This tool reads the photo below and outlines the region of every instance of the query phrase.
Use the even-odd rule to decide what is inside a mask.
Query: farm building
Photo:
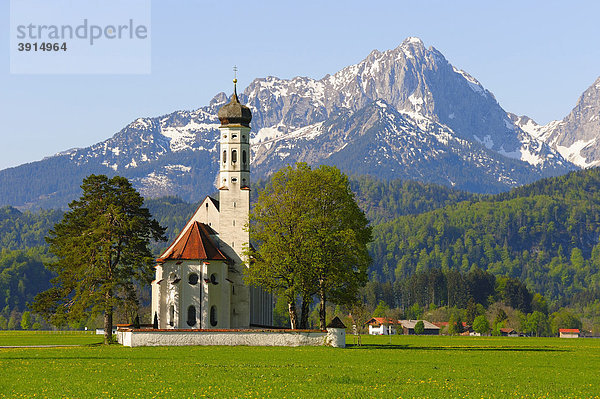
[[[578,329],[559,329],[559,337],[562,338],[579,338],[580,336],[580,330]]]
[[[439,335],[440,331],[440,327],[434,324],[424,320],[399,320],[398,322],[401,326],[403,335],[415,335],[414,327],[419,321],[423,321],[424,326],[424,330],[423,335]]]
[[[511,328],[500,328],[500,332],[501,336],[516,337],[518,337],[518,332]]]

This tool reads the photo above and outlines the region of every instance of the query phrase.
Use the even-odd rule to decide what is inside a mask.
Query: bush
[[[424,323],[422,320],[420,320],[415,324],[414,331],[416,335],[421,335],[425,332]]]

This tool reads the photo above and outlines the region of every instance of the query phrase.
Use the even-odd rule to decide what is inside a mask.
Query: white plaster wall
[[[372,335],[384,335],[384,325],[381,325],[377,327],[370,325],[369,326],[369,334]]]
[[[235,262],[228,274],[228,278],[233,282],[229,284],[229,312],[226,316],[229,320],[229,327],[234,328],[247,328],[250,324],[250,289],[243,284],[242,277],[245,269],[243,252],[249,241],[249,234],[244,228],[247,222],[250,208],[250,190],[242,187],[250,185],[250,147],[249,143],[250,129],[245,127],[229,127],[221,129],[220,163],[219,188],[227,187],[219,191],[219,233],[220,249]],[[238,153],[237,162],[232,164],[231,153],[235,149]],[[247,152],[247,164],[243,165],[243,151]],[[227,151],[227,160],[223,163],[223,151]],[[237,182],[232,182],[231,178],[236,178]]]
[[[201,304],[201,298],[202,284],[204,284],[202,277],[202,264],[198,261],[187,261],[182,264],[181,270],[182,276],[181,275],[182,280],[178,283],[180,292],[180,302],[181,308],[179,328],[200,328]],[[190,326],[188,323],[188,310],[189,306],[194,306],[196,309],[196,324]],[[198,282],[195,286],[189,283],[189,276],[194,273],[198,275]]]
[[[579,334],[575,333],[560,333],[560,338],[579,338]]]
[[[346,344],[346,330],[341,328],[328,328],[327,331],[326,341],[326,345],[329,346],[341,348],[345,348]]]
[[[207,197],[200,205],[192,218],[193,221],[197,221],[208,225],[217,232],[219,231],[219,212],[212,201]]]
[[[159,329],[188,329],[230,328],[230,284],[227,280],[227,264],[222,261],[201,262],[197,260],[191,260],[179,261],[169,260],[162,265],[163,280],[157,290],[152,293],[159,292],[158,299],[153,298],[153,306],[156,301],[159,312]],[[192,304],[196,309],[196,324],[191,326],[187,324],[188,309]],[[210,308],[215,305],[218,313],[217,326],[211,326],[209,318],[210,314]],[[171,305],[175,306],[174,326],[169,325],[170,317],[169,313]],[[196,273],[199,279],[197,285],[189,284],[189,277],[192,273]],[[211,274],[216,274],[218,284],[211,284],[210,279]],[[172,274],[181,280],[175,284],[171,284]]]
[[[122,332],[121,342],[126,346],[136,347],[141,346],[178,346],[201,345],[246,346],[324,346],[345,347],[345,329],[330,329],[326,332],[286,331],[282,332],[262,331],[201,331],[197,332],[181,331],[151,331],[139,330]]]
[[[158,283],[162,278],[162,270],[163,270],[161,265],[157,265],[155,269],[155,280],[151,284],[151,292],[152,296],[151,305],[151,323],[155,322],[154,321],[154,314],[160,315],[160,284]]]

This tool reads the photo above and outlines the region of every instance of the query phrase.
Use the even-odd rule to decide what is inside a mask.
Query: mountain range
[[[255,79],[240,95],[240,100],[251,108],[253,115],[252,123],[253,177],[262,179],[289,162],[303,161],[312,164],[334,164],[351,175],[367,174],[386,179],[402,178],[436,183],[476,193],[496,193],[550,176],[561,175],[578,168],[593,166],[600,162],[600,145],[595,136],[599,130],[600,96],[600,79],[582,95],[577,105],[565,119],[541,126],[526,116],[517,116],[505,111],[497,102],[494,95],[469,74],[451,65],[439,51],[432,47],[427,49],[419,38],[407,38],[397,48],[382,52],[374,50],[363,61],[317,80],[301,76],[287,80],[274,77]],[[207,105],[193,111],[179,111],[163,116],[137,119],[107,140],[86,148],[68,150],[39,161],[0,171],[0,205],[13,205],[21,209],[63,207],[78,195],[80,180],[91,173],[127,176],[146,197],[177,195],[187,201],[194,201],[214,191],[217,171],[218,127],[217,110],[230,99],[225,93],[218,93]]]

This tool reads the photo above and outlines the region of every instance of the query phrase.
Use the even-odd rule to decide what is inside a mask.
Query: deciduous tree
[[[474,319],[473,324],[473,329],[477,332],[483,335],[488,334],[490,330],[490,327],[489,322],[485,316],[483,315],[479,315]]]
[[[27,330],[31,329],[33,322],[30,311],[26,311],[22,314],[20,326],[21,325],[22,330]]]
[[[319,310],[320,328],[324,329],[326,324],[326,301],[341,304],[349,304],[356,300],[359,288],[367,282],[366,270],[371,261],[365,245],[371,240],[371,229],[365,216],[356,203],[347,178],[335,167],[321,166],[313,170],[307,164],[299,163],[294,167],[288,166],[276,173],[269,184],[260,194],[256,205],[250,216],[250,238],[256,245],[256,250],[248,248],[247,253],[252,260],[246,278],[249,283],[258,285],[287,299],[292,329],[297,325],[296,301],[299,296],[304,302],[315,295],[319,297]]]

